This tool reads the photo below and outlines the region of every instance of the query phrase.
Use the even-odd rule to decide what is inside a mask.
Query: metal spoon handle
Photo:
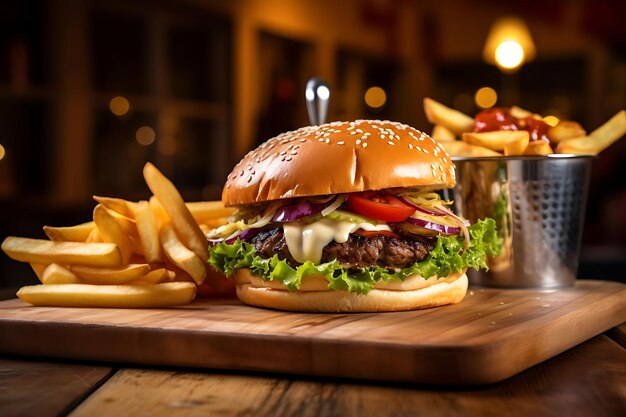
[[[330,98],[330,90],[327,83],[322,79],[318,77],[312,77],[306,84],[305,96],[306,100],[308,114],[311,125],[319,125],[325,123],[327,117]]]

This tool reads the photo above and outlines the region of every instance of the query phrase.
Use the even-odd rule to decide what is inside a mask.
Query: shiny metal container
[[[548,288],[573,285],[576,277],[592,159],[592,156],[564,155],[556,154],[545,156],[522,156],[471,158],[453,157],[456,168],[457,186],[446,193],[446,197],[454,200],[454,211],[472,222],[489,216],[496,221],[498,232],[503,241],[503,253],[495,258],[488,259],[489,272],[471,270],[468,275],[473,284],[497,287],[535,287]]]

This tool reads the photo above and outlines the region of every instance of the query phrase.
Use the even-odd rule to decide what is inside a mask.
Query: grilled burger
[[[210,264],[234,279],[239,300],[251,305],[294,311],[347,312],[395,311],[431,307],[460,302],[465,295],[468,283],[465,273],[467,268],[486,268],[484,256],[497,254],[500,247],[493,220],[485,219],[471,225],[448,209],[451,202],[442,200],[435,190],[455,186],[454,167],[443,147],[427,135],[407,125],[386,121],[359,120],[352,122],[335,122],[284,133],[267,141],[244,157],[228,177],[222,196],[225,206],[237,206],[239,210],[229,219],[229,223],[211,231]]]

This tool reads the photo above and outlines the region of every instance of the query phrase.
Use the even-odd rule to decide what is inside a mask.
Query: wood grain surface
[[[77,417],[134,415],[159,416],[277,416],[417,416],[516,416],[593,417],[623,416],[626,409],[626,351],[605,336],[598,336],[548,361],[499,384],[469,389],[436,389],[426,386],[412,386],[392,384],[377,385],[353,381],[343,382],[241,375],[230,373],[215,373],[145,369],[125,369],[119,372],[76,409],[70,416]]]
[[[359,314],[311,314],[289,313],[243,306],[235,300],[200,301],[184,308],[139,310],[30,307],[16,300],[0,302],[0,352],[15,354],[133,363],[266,371],[309,375],[461,385],[491,383],[505,379],[588,339],[626,321],[626,285],[614,282],[579,281],[576,287],[548,291],[524,290],[472,289],[461,304],[411,312]]]
[[[70,410],[94,390],[104,380],[112,373],[112,368],[104,366],[95,366],[72,363],[56,363],[30,360],[29,361],[6,358],[0,358],[0,415],[4,417],[30,416],[47,417],[63,415]]]

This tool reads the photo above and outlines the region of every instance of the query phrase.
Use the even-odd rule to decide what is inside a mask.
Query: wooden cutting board
[[[217,368],[435,384],[469,385],[491,383],[505,379],[626,321],[626,285],[614,282],[580,280],[574,288],[545,291],[531,290],[471,289],[462,304],[409,312],[352,314],[319,314],[291,313],[248,307],[235,300],[200,300],[187,307],[149,310],[32,307],[17,300],[0,302],[0,353],[41,356],[128,363]]]

